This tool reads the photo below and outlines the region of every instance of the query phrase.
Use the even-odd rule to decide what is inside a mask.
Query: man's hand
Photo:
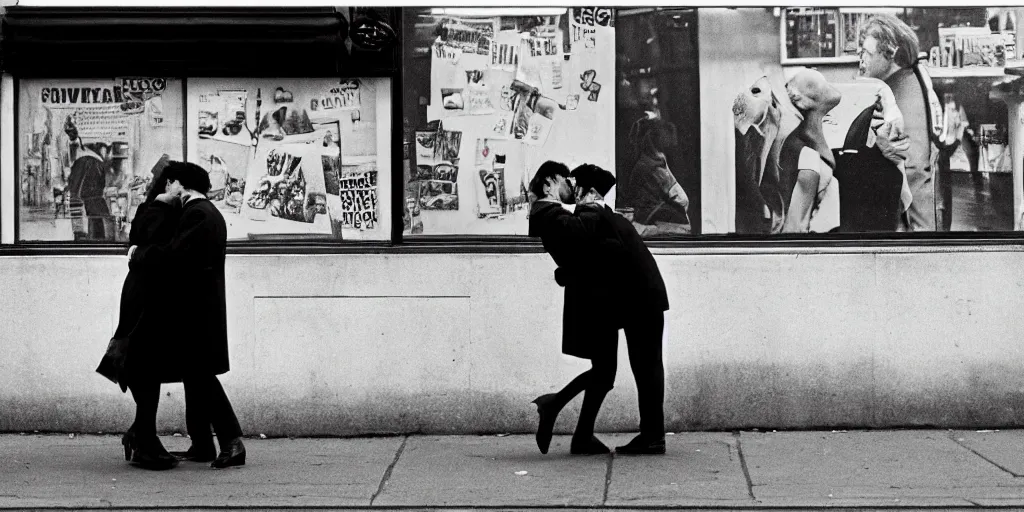
[[[906,160],[908,156],[910,145],[910,140],[908,136],[904,135],[894,135],[889,124],[883,123],[874,131],[877,135],[876,144],[886,158],[895,164],[898,165]]]
[[[133,257],[135,251],[137,250],[138,246],[136,245],[132,245],[129,249],[127,255],[130,263]]]
[[[894,95],[888,86],[882,86],[878,92],[878,96],[876,102],[877,107],[874,114],[875,120],[880,118],[885,124],[889,125],[892,138],[899,138],[905,135],[904,120],[902,113],[897,104]],[[873,121],[873,127],[876,127]]]

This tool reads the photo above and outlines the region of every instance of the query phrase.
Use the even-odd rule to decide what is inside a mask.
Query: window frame
[[[388,241],[288,240],[228,241],[228,253],[234,255],[355,254],[539,253],[544,251],[538,239],[520,235],[428,235],[404,236],[402,219],[404,203],[403,161],[405,101],[404,84],[405,34],[399,29],[399,39],[393,51],[395,64],[389,72],[355,72],[329,76],[324,78],[388,78],[391,82],[391,212],[380,211],[381,215],[391,214],[391,233]],[[722,251],[730,252],[791,251],[797,252],[849,248],[886,249],[890,248],[947,247],[954,251],[988,247],[1024,246],[1024,231],[998,231],[986,232],[953,231],[949,232],[846,233],[749,235],[731,233],[678,236],[658,236],[644,239],[651,249],[689,252]],[[0,256],[65,255],[125,255],[125,244],[120,242],[22,241],[18,239],[20,227],[20,172],[18,167],[20,147],[18,111],[21,80],[44,78],[80,79],[111,79],[107,76],[42,73],[10,73],[3,69],[3,80],[11,83],[12,94],[9,100],[13,116],[10,130],[0,129],[0,141],[12,140],[10,144],[2,143],[0,192]],[[780,48],[783,66],[809,63],[785,58],[785,17],[780,16]],[[403,29],[408,8],[393,8],[395,24]],[[189,76],[167,75],[182,80],[183,102],[187,100]],[[183,124],[183,153],[188,151],[187,131],[189,124],[187,118]],[[223,75],[244,78],[260,77],[259,73]],[[167,9],[151,8],[156,16]],[[123,74],[136,75],[127,67]],[[830,60],[821,64],[846,62]]]

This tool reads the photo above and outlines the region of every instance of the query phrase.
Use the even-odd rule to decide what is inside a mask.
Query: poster
[[[458,181],[462,132],[445,130],[441,123],[436,123],[436,130],[416,132],[417,164],[411,173],[411,182],[418,183],[416,190],[418,208],[426,210],[458,210],[459,204]]]
[[[507,144],[504,140],[484,139],[478,139],[474,156],[474,167],[479,178],[474,184],[477,203],[477,214],[480,218],[501,216],[508,213],[509,209],[505,179],[505,168],[507,160]]]
[[[143,201],[154,170],[169,160],[183,158],[181,81],[160,77],[120,77],[103,79],[25,79],[20,82],[17,108],[19,139],[17,161],[20,190],[18,197],[20,241],[91,241],[122,242],[127,240],[136,209]]]
[[[378,221],[377,178],[378,170],[366,170],[366,171],[350,174],[341,177],[339,181],[340,211],[341,224],[346,227],[363,230],[376,228]]]
[[[386,148],[389,120],[381,126],[377,122],[382,110],[378,103],[378,90],[388,83],[383,79],[223,79],[197,79],[190,81],[189,115],[194,121],[189,148],[191,156],[208,170],[216,191],[211,198],[225,216],[229,239],[290,236],[365,239],[386,239],[391,235],[378,215],[384,206],[377,187],[387,187],[390,178],[377,175],[379,161],[389,162],[389,154],[381,155],[379,148]],[[348,182],[345,176],[357,176]]]

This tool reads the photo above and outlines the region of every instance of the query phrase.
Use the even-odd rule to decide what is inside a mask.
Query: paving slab
[[[555,436],[547,455],[540,454],[533,436],[464,436],[410,437],[382,492],[374,502],[374,506],[433,506],[456,507],[489,506],[576,506],[583,507],[600,506],[604,498],[605,482],[610,456],[574,456],[569,454],[570,436]]]
[[[735,436],[728,433],[680,433],[666,437],[666,456],[630,456],[616,455],[613,460],[612,475],[606,502],[608,506],[668,506],[701,507],[748,506],[756,505],[750,495],[737,449]],[[601,439],[611,447],[627,443],[633,435],[601,435]]]
[[[964,506],[966,501],[979,494],[1016,492],[1014,477],[954,442],[945,431],[855,431],[851,432],[811,432],[741,433],[740,446],[751,478],[753,494],[758,501],[766,505],[801,506],[829,506],[837,500],[877,502],[895,505],[896,501],[915,506]]]
[[[27,507],[56,507],[79,508],[91,507],[218,506],[368,506],[403,438],[343,439],[324,440],[318,439],[246,439],[247,465],[216,471],[206,463],[182,463],[176,468],[165,471],[149,471],[130,466],[124,459],[119,436],[30,435],[26,436],[0,436],[0,508]],[[180,437],[163,437],[162,441],[169,450],[185,450],[190,440]]]
[[[959,430],[950,434],[953,439],[999,467],[1017,477],[1024,477],[1024,430],[994,430],[971,431]]]

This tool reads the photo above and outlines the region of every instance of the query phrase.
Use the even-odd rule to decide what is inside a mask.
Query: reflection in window
[[[63,79],[20,80],[19,111],[19,239],[26,241],[126,241],[135,209],[144,200],[152,169],[162,160],[182,158],[182,93],[180,80],[156,78],[71,80]]]
[[[700,213],[699,139],[689,127],[700,125],[699,119],[697,35],[695,10],[634,9],[620,10],[617,26],[618,81],[616,115],[617,206],[632,222],[643,237],[687,235],[699,231]]]

